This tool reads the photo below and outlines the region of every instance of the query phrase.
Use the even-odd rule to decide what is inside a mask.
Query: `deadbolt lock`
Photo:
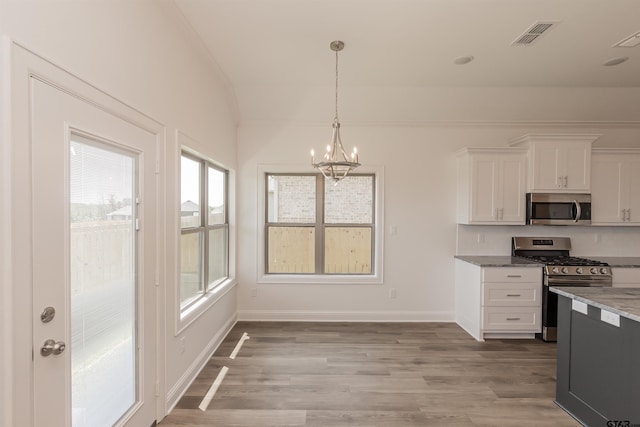
[[[57,342],[52,339],[47,339],[44,343],[40,350],[41,356],[46,357],[50,356],[51,354],[58,355],[65,351],[66,345],[64,342],[60,341]]]

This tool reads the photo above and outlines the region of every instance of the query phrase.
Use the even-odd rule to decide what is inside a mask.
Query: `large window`
[[[180,209],[181,231],[180,256],[180,305],[183,310],[228,278],[229,231],[228,216],[228,172],[204,160],[183,152],[181,159],[181,188]]]
[[[265,250],[265,274],[370,275],[374,273],[375,215],[375,176],[371,174],[365,175],[350,175],[336,185],[315,174],[284,174],[266,173],[265,220],[266,227]]]

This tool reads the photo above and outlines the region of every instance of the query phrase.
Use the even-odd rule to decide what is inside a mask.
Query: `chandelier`
[[[340,133],[340,123],[338,117],[338,52],[344,49],[344,43],[341,41],[334,41],[330,43],[330,49],[335,52],[336,59],[335,100],[335,115],[333,123],[333,130],[331,142],[327,147],[327,151],[319,162],[315,162],[315,155],[314,150],[311,150],[311,162],[312,166],[320,171],[326,179],[330,179],[337,185],[338,181],[346,177],[351,171],[359,166],[357,149],[354,147],[353,151],[349,157],[346,153],[341,140]]]

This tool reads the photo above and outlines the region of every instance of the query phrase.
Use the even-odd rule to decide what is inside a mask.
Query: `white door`
[[[108,111],[33,77],[31,84],[33,248],[33,386],[35,426],[150,426],[156,418],[155,386],[156,382],[156,202],[156,135]]]

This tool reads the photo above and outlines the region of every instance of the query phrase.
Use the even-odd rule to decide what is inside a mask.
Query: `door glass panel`
[[[136,263],[134,186],[135,182],[135,160],[133,156],[74,135],[70,145],[69,193],[70,197],[70,287],[71,319],[72,414],[73,426],[111,426],[128,411],[136,401]]]

